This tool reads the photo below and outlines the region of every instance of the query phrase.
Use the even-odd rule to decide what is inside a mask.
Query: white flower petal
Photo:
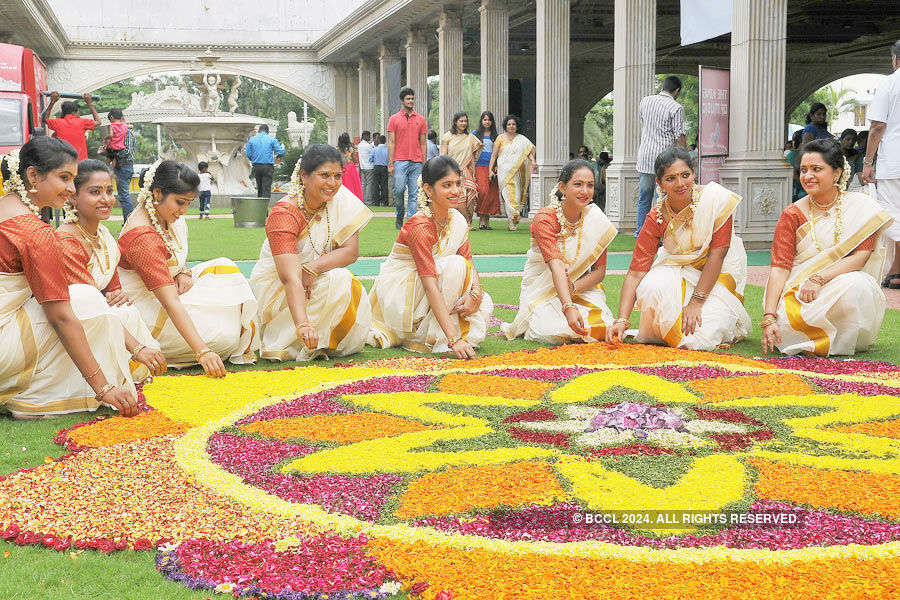
[[[721,433],[746,433],[748,429],[745,425],[735,423],[707,420],[692,420],[685,423],[685,427],[690,433],[699,434],[706,432]]]
[[[629,430],[620,431],[613,428],[602,427],[596,431],[581,434],[574,439],[576,444],[588,446],[603,446],[628,443],[634,441],[634,436],[633,431]]]
[[[691,434],[670,429],[660,429],[656,430],[647,430],[647,440],[659,445],[683,447],[700,446],[708,444],[707,441]]]

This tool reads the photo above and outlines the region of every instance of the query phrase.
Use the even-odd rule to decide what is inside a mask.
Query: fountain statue
[[[309,143],[310,138],[317,119],[310,119],[308,116],[308,104],[304,101],[304,110],[303,121],[298,121],[296,113],[293,111],[288,112],[288,123],[287,130],[291,146],[297,147],[302,141],[302,147],[306,147]]]
[[[210,172],[215,178],[214,195],[239,195],[256,194],[249,177],[251,165],[243,153],[245,143],[263,123],[268,125],[272,135],[277,129],[278,121],[236,113],[241,77],[212,71],[208,65],[205,69],[184,72],[178,86],[167,86],[160,90],[149,94],[141,92],[132,95],[132,103],[124,112],[128,122],[152,122],[162,126],[175,141],[181,152],[170,147],[163,153],[165,157],[177,158],[195,168],[199,162],[208,162]],[[222,99],[221,89],[230,81],[231,85],[226,101],[228,112],[220,110]],[[189,82],[193,82],[200,91],[200,95],[190,92]],[[209,56],[203,61],[211,63]]]

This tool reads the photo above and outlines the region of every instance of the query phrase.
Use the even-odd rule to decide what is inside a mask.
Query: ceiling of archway
[[[61,24],[68,38],[77,44],[83,42],[99,43],[112,42],[191,44],[196,45],[285,45],[294,46],[310,44],[365,2],[365,0],[157,0],[85,0],[79,3],[68,0],[31,0],[36,4],[46,4]]]

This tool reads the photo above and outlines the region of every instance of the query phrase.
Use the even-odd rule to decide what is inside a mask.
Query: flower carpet
[[[48,463],[0,479],[0,537],[18,543],[113,552],[130,548],[153,556],[161,575],[195,588],[234,596],[287,599],[416,598],[432,599],[757,598],[883,598],[900,596],[900,367],[884,363],[793,358],[768,360],[636,345],[583,344],[489,356],[466,362],[423,357],[385,359],[352,365],[235,373],[222,380],[187,375],[160,377],[142,389],[143,412],[136,418],[99,418],[60,432],[55,439],[72,453]]]

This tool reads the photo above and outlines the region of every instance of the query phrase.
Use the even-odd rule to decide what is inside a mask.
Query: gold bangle
[[[204,347],[202,350],[195,354],[196,363],[197,362],[199,363],[201,358],[205,355],[210,353],[214,353],[214,351],[208,347]]]
[[[142,350],[146,348],[146,345],[142,344],[140,344],[132,351],[131,356],[133,358]]]
[[[776,323],[778,319],[774,316],[766,315],[764,319],[760,323],[760,327],[765,328]]]
[[[630,325],[630,319],[624,318],[617,318],[613,321],[613,325],[620,324],[620,323]]]
[[[570,308],[576,308],[576,306],[573,302],[569,302],[567,303],[562,305],[562,311],[564,314],[566,310]]]
[[[95,396],[95,400],[102,403],[102,398],[111,390],[115,388],[114,384],[108,383],[103,386],[99,392]]]
[[[90,374],[92,375],[84,376],[85,381],[88,381],[97,375],[101,372],[101,368],[98,364],[97,370],[94,373]]]
[[[463,340],[462,336],[460,336],[453,339],[448,339],[448,347],[450,348],[458,342]]]
[[[824,286],[826,283],[825,279],[821,275],[817,273],[809,277],[808,280],[814,284],[820,286]]]
[[[308,263],[304,263],[301,268],[303,272],[306,272],[313,276],[313,278],[317,278],[320,274],[316,271],[310,267],[309,268]]]

